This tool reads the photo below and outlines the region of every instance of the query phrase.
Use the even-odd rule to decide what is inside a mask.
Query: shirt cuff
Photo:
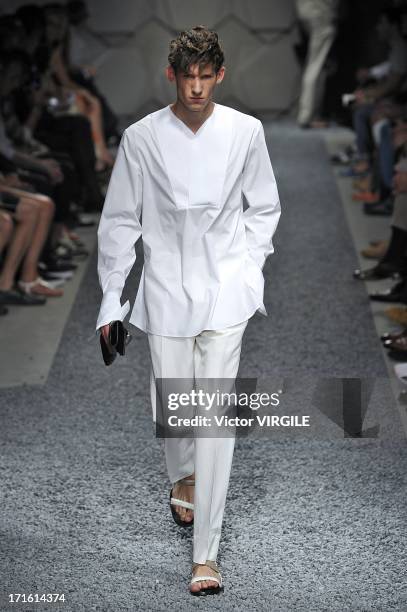
[[[130,309],[130,303],[128,299],[122,306],[120,302],[120,296],[118,292],[108,291],[103,296],[99,314],[97,320],[95,333],[97,334],[99,328],[115,320],[119,320],[123,321]]]

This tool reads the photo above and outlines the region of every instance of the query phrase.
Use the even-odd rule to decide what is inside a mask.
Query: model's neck
[[[177,101],[170,106],[172,110],[178,118],[182,120],[192,131],[196,132],[206,120],[212,113],[214,109],[215,103],[211,100],[205,108],[201,111],[190,111],[178,98]]]

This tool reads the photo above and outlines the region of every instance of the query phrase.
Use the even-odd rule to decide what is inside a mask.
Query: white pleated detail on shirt
[[[137,294],[129,320],[132,324],[147,333],[179,337],[195,336],[204,330],[223,329],[246,320],[258,311],[267,316],[263,302],[264,280],[262,269],[267,256],[274,252],[272,241],[281,213],[278,191],[265,140],[263,126],[259,120],[224,105],[215,104],[213,111],[195,134],[168,106],[148,115],[125,130],[120,145],[107,192],[98,228],[98,274],[103,296],[95,330],[115,319],[123,320],[131,308],[128,300],[122,307],[120,300],[126,279],[136,259],[135,242],[142,236],[144,252],[144,265]],[[243,194],[249,207],[243,212]]]

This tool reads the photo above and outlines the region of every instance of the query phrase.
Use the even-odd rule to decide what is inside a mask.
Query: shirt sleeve
[[[246,238],[250,256],[254,259],[262,270],[267,256],[274,252],[272,239],[278,224],[281,213],[280,201],[277,186],[266,143],[262,124],[259,120],[255,129],[249,149],[243,173],[243,184],[242,189],[248,205],[243,214],[246,232]]]
[[[134,152],[131,148],[126,130],[122,137],[108,187],[97,231],[98,247],[98,259],[97,268],[99,283],[103,292],[103,297],[96,325],[96,331],[102,326],[114,320],[123,320],[130,308],[129,300],[122,307],[120,300],[126,279],[136,260],[135,244],[140,236],[142,231],[140,220],[142,209],[142,172]]]

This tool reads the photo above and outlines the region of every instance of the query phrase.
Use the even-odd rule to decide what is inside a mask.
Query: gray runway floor
[[[68,320],[46,385],[0,389],[1,419],[0,610],[93,610],[108,611],[176,609],[306,611],[401,611],[406,609],[406,443],[395,407],[364,287],[351,279],[351,272],[358,262],[321,137],[287,125],[272,125],[267,128],[271,156],[279,186],[283,211],[275,242],[275,253],[265,267],[267,318],[257,314],[249,323],[243,345],[240,374],[265,380],[280,378],[301,412],[310,410],[312,394],[322,380],[359,377],[373,385],[366,422],[372,438],[345,438],[333,415],[320,413],[316,436],[283,435],[272,438],[237,440],[219,555],[226,591],[217,597],[198,599],[188,595],[192,544],[191,535],[174,525],[168,508],[168,483],[161,442],[154,437],[148,393],[149,359],[145,335],[130,325],[134,337],[127,355],[108,369],[102,363],[97,337],[93,335],[100,298],[94,252]],[[7,605],[8,593],[65,593],[65,605]],[[140,256],[129,278],[123,298],[133,300],[142,263]]]

